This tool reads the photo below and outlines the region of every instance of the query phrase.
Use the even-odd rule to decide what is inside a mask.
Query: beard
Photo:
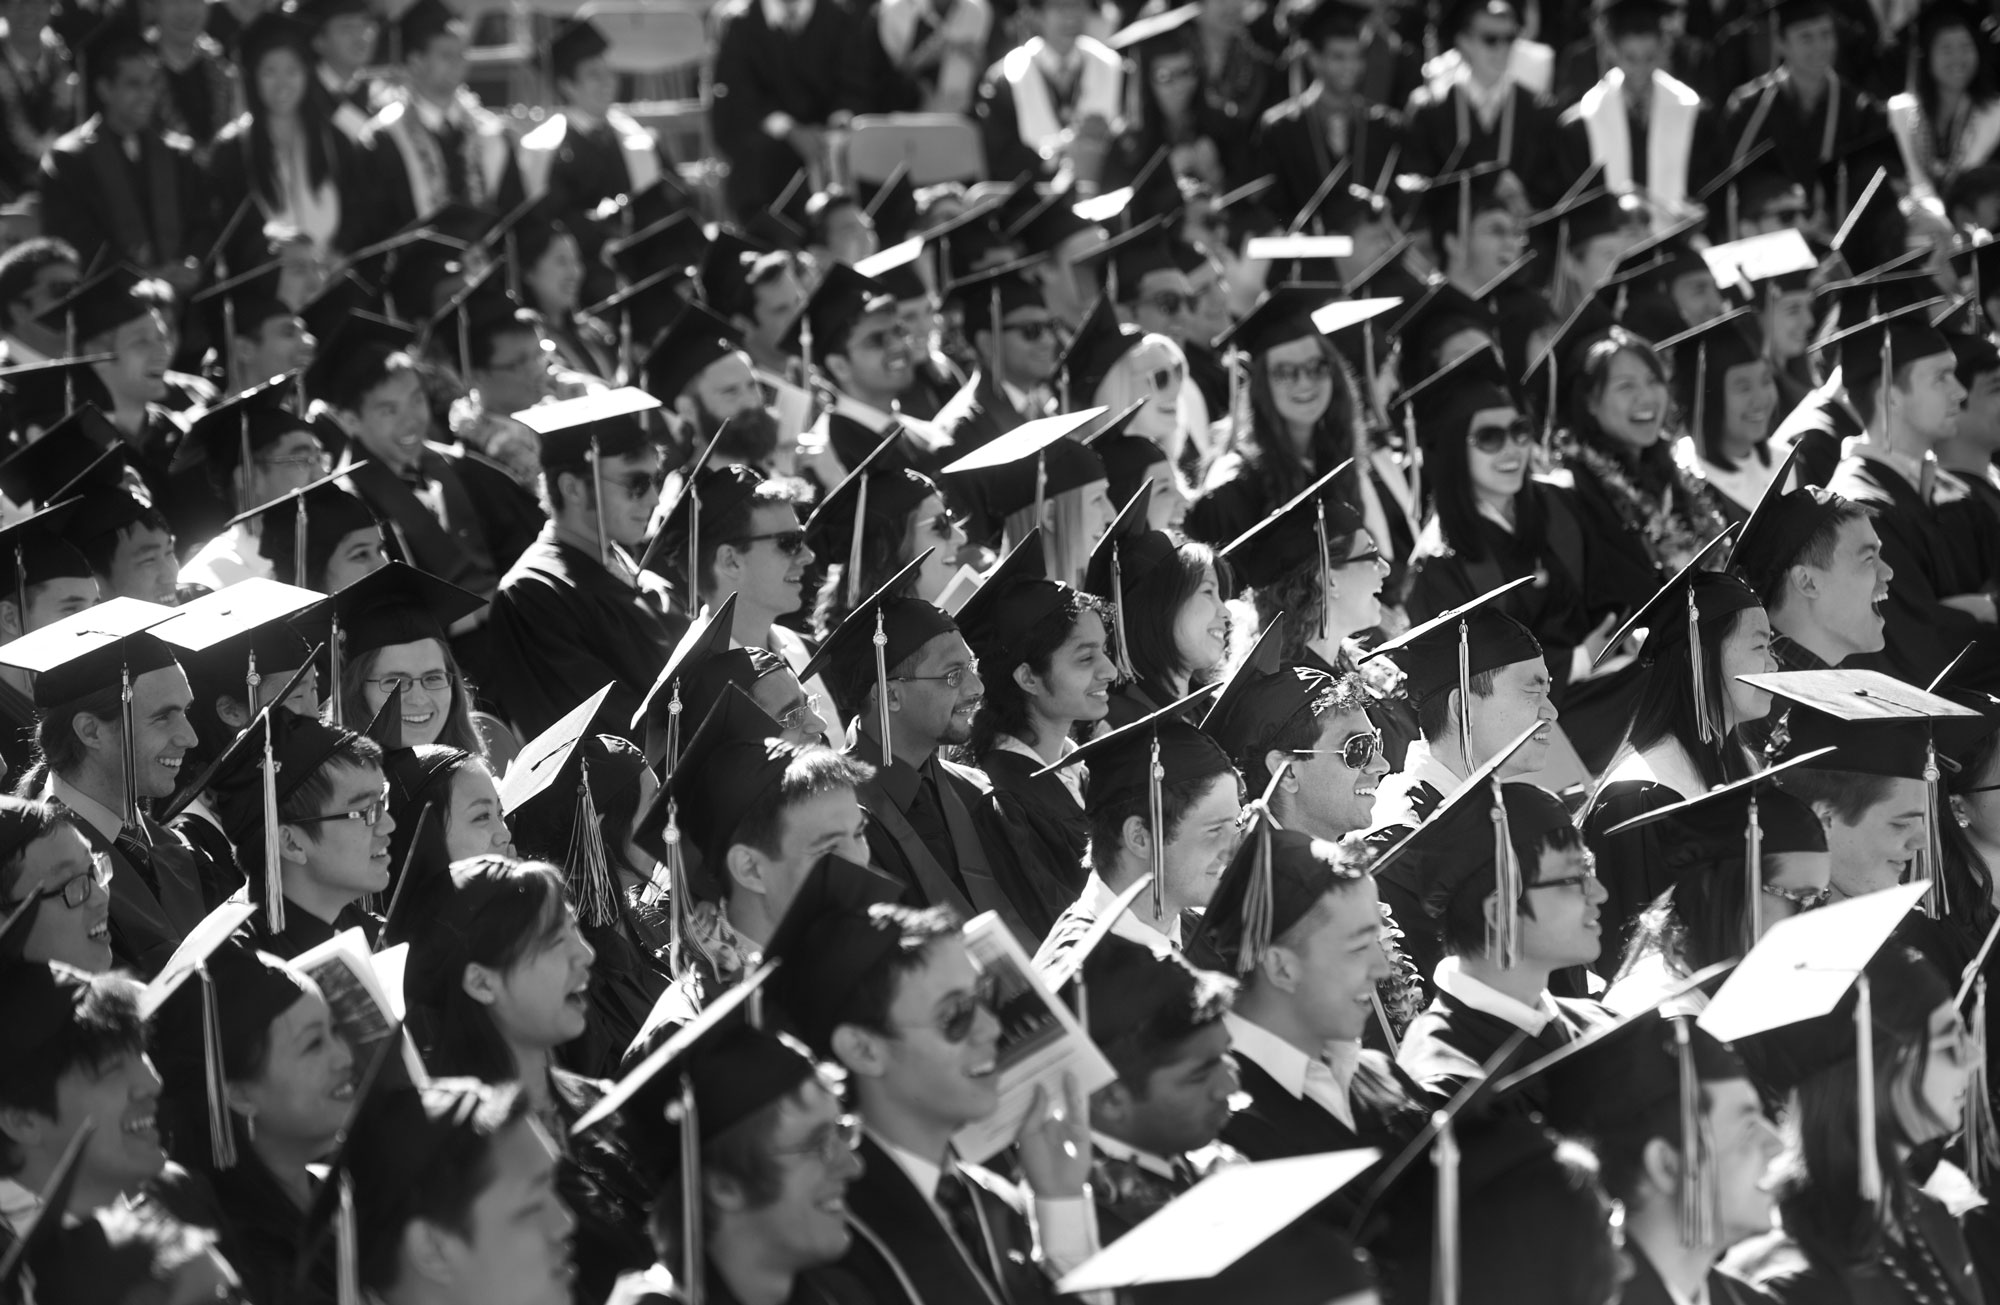
[[[696,453],[720,432],[722,436],[714,454],[728,462],[753,467],[764,467],[776,451],[779,433],[775,417],[768,408],[760,405],[727,419],[716,418],[704,405],[699,409],[697,423],[699,435]]]

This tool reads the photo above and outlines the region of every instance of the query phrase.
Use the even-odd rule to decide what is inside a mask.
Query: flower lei
[[[1675,463],[1671,470],[1672,488],[1656,502],[1633,482],[1617,459],[1565,433],[1560,448],[1565,460],[1585,466],[1605,489],[1622,519],[1637,528],[1654,563],[1675,571],[1725,528],[1725,523],[1708,496],[1708,489]],[[1676,510],[1674,489],[1689,507],[1687,520]]]

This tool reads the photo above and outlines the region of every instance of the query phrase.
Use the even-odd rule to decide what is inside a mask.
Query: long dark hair
[[[1246,437],[1239,435],[1236,446],[1246,462],[1255,467],[1267,489],[1270,505],[1276,506],[1304,490],[1317,472],[1322,474],[1351,456],[1360,461],[1366,453],[1356,429],[1360,405],[1355,382],[1338,350],[1323,336],[1311,335],[1331,370],[1332,394],[1327,408],[1313,427],[1310,441],[1312,472],[1293,448],[1275,403],[1268,372],[1268,353],[1258,355],[1250,365],[1248,386],[1252,417]],[[1361,503],[1359,472],[1352,467],[1334,483],[1338,496],[1350,503]]]
[[[1986,53],[1988,38],[1979,28],[1976,15],[1948,4],[1933,6],[1918,24],[1917,46],[1912,53],[1914,91],[1929,126],[1935,131],[1939,88],[1930,66],[1932,50],[1939,36],[1952,29],[1964,30],[1972,41],[1978,66],[1966,93],[1973,107],[1985,106],[2000,95],[2000,87]]]
[[[1579,444],[1618,461],[1640,489],[1656,495],[1672,493],[1681,512],[1688,513],[1692,506],[1680,501],[1671,442],[1664,436],[1645,449],[1636,451],[1605,432],[1591,408],[1604,394],[1611,364],[1621,354],[1629,353],[1638,359],[1664,387],[1668,371],[1648,341],[1618,326],[1587,346],[1569,378],[1568,415],[1570,433]]]
[[[326,134],[331,128],[330,117],[315,90],[315,59],[311,51],[289,41],[264,46],[245,65],[242,78],[248,121],[243,140],[251,163],[247,171],[251,189],[267,204],[279,208],[286,202],[275,186],[278,172],[268,121],[268,111],[258,96],[257,74],[262,62],[277,53],[288,52],[300,60],[308,86],[297,111],[305,145],[308,183],[315,188],[325,185],[332,175],[332,148]]]
[[[1143,603],[1124,602],[1124,628],[1129,643],[1128,654],[1140,687],[1157,702],[1164,705],[1179,696],[1172,687],[1176,674],[1192,674],[1202,669],[1183,664],[1174,633],[1179,610],[1198,593],[1204,580],[1213,574],[1219,590],[1226,590],[1226,564],[1207,546],[1193,541],[1179,545],[1173,554],[1158,565],[1167,573],[1147,576],[1147,587],[1153,591]]]
[[[1442,537],[1453,552],[1471,563],[1485,560],[1486,552],[1469,464],[1468,428],[1426,443],[1425,466],[1432,493],[1434,509]],[[1535,544],[1540,552],[1547,550],[1544,528],[1545,512],[1541,486],[1529,475],[1515,497],[1515,534],[1518,539]]]
[[[1633,753],[1642,753],[1668,739],[1676,740],[1692,761],[1708,789],[1746,777],[1751,773],[1735,730],[1728,731],[1719,747],[1701,743],[1701,726],[1689,688],[1692,677],[1691,651],[1684,639],[1671,642],[1644,675],[1625,742]],[[1747,609],[1731,614],[1726,621],[1698,623],[1700,651],[1710,721],[1725,720],[1722,698],[1725,684],[1721,666],[1721,647],[1738,629],[1747,611],[1760,609]]]
[[[1042,618],[1014,643],[1019,655],[1011,658],[999,646],[985,642],[975,650],[981,661],[985,695],[973,722],[968,750],[973,758],[984,758],[1001,735],[1011,735],[1033,746],[1039,743],[1027,694],[1014,679],[1014,671],[1022,665],[1043,678],[1049,673],[1053,654],[1064,644],[1084,613],[1095,611],[1110,625],[1102,600],[1072,588],[1064,594],[1062,604]]]

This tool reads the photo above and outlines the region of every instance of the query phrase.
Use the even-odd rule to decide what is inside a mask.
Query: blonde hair
[[[1086,484],[1050,497],[1045,501],[1044,520],[1036,521],[1033,503],[1010,514],[1004,523],[1002,549],[1004,555],[1038,525],[1045,526],[1042,542],[1045,573],[1048,577],[1080,588],[1094,542],[1085,537],[1084,524],[1085,499],[1090,486]]]
[[[1091,404],[1107,406],[1113,414],[1152,394],[1151,374],[1163,365],[1180,367],[1183,379],[1176,401],[1176,418],[1172,430],[1159,432],[1144,428],[1149,409],[1142,410],[1132,424],[1131,432],[1151,438],[1165,450],[1170,465],[1178,466],[1187,443],[1192,438],[1205,466],[1211,455],[1207,404],[1190,376],[1186,354],[1170,337],[1150,332],[1133,348],[1124,353],[1099,384]]]

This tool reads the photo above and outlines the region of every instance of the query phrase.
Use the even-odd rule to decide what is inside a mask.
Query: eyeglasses
[[[1182,367],[1177,364],[1172,366],[1155,369],[1150,376],[1152,388],[1157,392],[1164,393],[1178,390],[1183,382],[1184,373]]]
[[[806,533],[802,528],[782,531],[747,535],[726,541],[735,547],[768,539],[780,553],[786,556],[795,556],[806,543]]]
[[[1593,867],[1577,874],[1541,880],[1526,886],[1530,889],[1577,889],[1580,895],[1587,895],[1590,887],[1600,883]]]
[[[1830,900],[1832,888],[1804,889],[1788,888],[1768,883],[1760,885],[1762,893],[1790,903],[1801,912],[1817,909]]]
[[[1512,45],[1518,36],[1518,32],[1494,33],[1469,33],[1470,38],[1475,42],[1489,49],[1501,49]]]
[[[1383,735],[1378,729],[1356,733],[1350,736],[1336,749],[1293,749],[1294,755],[1337,755],[1346,767],[1356,770],[1364,769],[1383,749]]]
[[[818,694],[807,694],[801,702],[776,717],[781,729],[794,730],[801,727],[809,715],[817,714],[821,699]]]
[[[978,1014],[983,1010],[990,1012],[994,1010],[999,996],[998,975],[989,971],[981,973],[976,981],[971,996],[957,998],[949,1009],[939,1017],[934,1026],[946,1041],[953,1044],[962,1044],[971,1036]]]
[[[389,675],[365,680],[364,683],[375,685],[385,696],[407,691],[413,684],[432,694],[440,693],[451,687],[452,681],[449,672],[440,670],[427,672],[419,676],[399,675]]]
[[[878,352],[884,351],[893,344],[908,344],[914,337],[908,328],[899,324],[895,326],[853,337],[850,347]]]
[[[1174,316],[1193,311],[1196,306],[1196,298],[1191,294],[1184,294],[1172,291],[1164,291],[1144,297],[1138,302],[1142,305],[1149,306],[1166,316]]]
[[[1318,384],[1327,381],[1332,376],[1332,367],[1326,359],[1321,358],[1299,364],[1275,363],[1268,365],[1268,372],[1271,383],[1276,387],[1287,388],[1304,383]]]
[[[1788,206],[1766,209],[1762,215],[1764,221],[1781,223],[1790,226],[1798,226],[1806,222],[1811,214],[1804,206]]]
[[[664,469],[656,471],[638,471],[619,476],[605,476],[601,478],[605,484],[617,487],[630,497],[638,498],[657,491],[664,485],[666,473]]]
[[[69,909],[80,909],[87,904],[96,888],[109,887],[113,871],[107,855],[92,854],[90,868],[65,880],[55,887],[37,891],[31,896],[39,902],[60,898]],[[28,899],[23,898],[16,901],[0,904],[0,910],[11,912]]]
[[[815,1130],[807,1142],[797,1147],[774,1147],[770,1153],[775,1156],[797,1156],[815,1158],[830,1166],[837,1164],[855,1151],[861,1139],[862,1125],[858,1117],[853,1115],[843,1115],[836,1120]]]
[[[940,511],[932,516],[921,520],[917,524],[920,531],[932,534],[939,538],[948,540],[953,538],[955,532],[962,528],[962,523],[947,511]]]
[[[1468,440],[1472,447],[1485,454],[1496,454],[1509,444],[1520,448],[1533,444],[1535,436],[1532,427],[1523,419],[1506,425],[1485,424],[1474,428],[1468,433]]]
[[[1002,331],[1016,335],[1027,343],[1035,343],[1058,332],[1058,325],[1052,318],[1021,323],[1003,323]]]
[[[959,689],[967,676],[977,676],[979,672],[978,662],[976,658],[969,663],[954,667],[941,675],[927,676],[891,676],[890,679],[896,681],[919,681],[942,682],[954,690]]]
[[[1336,569],[1344,569],[1362,565],[1380,563],[1384,561],[1382,553],[1377,549],[1372,548],[1361,553],[1341,559],[1337,559],[1332,563]]]
[[[388,810],[390,802],[389,787],[385,784],[378,799],[365,808],[297,818],[282,823],[298,825],[357,820],[372,828],[380,822]]]
[[[1157,86],[1166,86],[1195,81],[1196,70],[1190,65],[1156,65],[1151,71],[1151,82]]]

